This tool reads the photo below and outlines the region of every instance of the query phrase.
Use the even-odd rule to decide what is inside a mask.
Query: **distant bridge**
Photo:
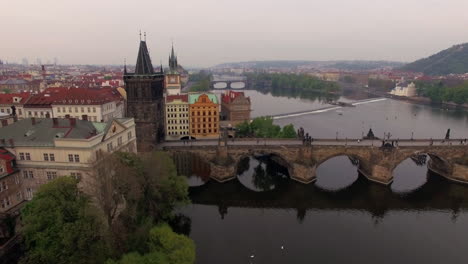
[[[358,161],[358,171],[369,180],[386,185],[390,184],[393,180],[393,171],[401,162],[416,155],[427,154],[431,159],[428,165],[430,170],[452,181],[463,183],[468,183],[468,167],[465,163],[465,159],[468,155],[468,147],[461,139],[443,140],[421,139],[417,140],[407,139],[400,140],[393,146],[387,141],[386,146],[382,146],[382,140],[334,139],[316,139],[310,144],[304,144],[302,140],[295,139],[291,140],[269,139],[250,139],[244,140],[236,139],[232,141],[219,141],[215,140],[188,142],[167,142],[160,145],[161,149],[168,151],[175,159],[179,153],[191,153],[201,157],[209,163],[210,169],[210,177],[220,182],[235,179],[239,162],[245,157],[263,155],[270,155],[287,168],[291,178],[303,183],[310,183],[316,180],[316,169],[324,162],[334,157],[341,156],[346,156]]]
[[[229,75],[213,75],[211,81],[211,88],[214,89],[245,89],[247,86],[247,79],[245,76]]]

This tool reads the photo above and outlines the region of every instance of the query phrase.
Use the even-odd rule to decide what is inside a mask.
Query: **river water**
[[[180,210],[191,219],[190,237],[195,241],[197,249],[197,263],[363,263],[468,263],[468,257],[465,253],[468,234],[468,186],[451,183],[439,176],[428,171],[426,165],[418,166],[411,158],[403,162],[394,170],[394,181],[389,187],[368,182],[359,172],[349,157],[339,156],[324,162],[317,170],[317,182],[306,185],[290,180],[287,170],[268,157],[251,157],[243,160],[239,166],[237,179],[223,184],[208,180],[209,169],[200,157],[186,157],[185,165],[178,164],[179,171],[188,176],[192,204]],[[307,115],[284,118],[274,121],[281,125],[292,123],[296,128],[302,127],[315,138],[358,138],[372,128],[377,137],[383,137],[384,133],[390,133],[392,138],[443,138],[450,127],[452,137],[468,138],[468,113],[461,111],[440,109],[391,100],[380,100],[349,107]],[[330,106],[316,98],[305,99],[272,96],[255,91],[245,91],[251,98],[253,111],[251,116],[272,115],[320,109]],[[352,96],[339,99],[348,102],[366,98]]]

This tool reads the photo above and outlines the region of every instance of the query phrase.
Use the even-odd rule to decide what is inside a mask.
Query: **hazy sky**
[[[128,64],[135,64],[140,30],[147,32],[147,41],[153,63],[157,65],[161,59],[166,65],[172,38],[179,56],[179,63],[186,66],[209,66],[224,62],[252,60],[277,60],[286,59],[323,60],[354,59],[412,61],[459,43],[468,42],[468,0],[309,0],[160,0],[0,0],[0,59],[20,62],[25,56],[31,64],[40,58],[45,62],[57,57],[60,63],[97,64],[122,64],[125,57]]]

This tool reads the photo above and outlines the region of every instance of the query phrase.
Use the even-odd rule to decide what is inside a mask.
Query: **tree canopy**
[[[77,186],[77,180],[69,177],[61,177],[40,187],[33,200],[27,203],[22,212],[22,219],[24,227],[22,231],[25,240],[26,254],[21,263],[101,263],[107,258],[109,251],[106,233],[103,228],[102,221],[97,215],[97,211],[90,203],[89,197],[80,191]]]
[[[119,257],[126,252],[137,252],[125,256],[120,263],[137,258],[139,254],[151,255],[151,261],[146,263],[193,263],[185,260],[194,258],[194,251],[183,251],[193,244],[189,238],[169,234],[165,222],[176,223],[173,212],[176,207],[189,203],[187,184],[183,177],[178,175],[175,167],[169,156],[162,152],[139,154],[117,152],[105,156],[100,159],[93,174],[82,182],[84,186],[92,185],[89,196],[81,191],[76,180],[70,177],[61,177],[42,186],[22,211],[26,254],[22,260],[24,264],[47,263],[102,263],[110,257]],[[180,248],[169,243],[174,241],[184,247]],[[156,225],[162,229],[157,232],[151,229]],[[172,260],[177,258],[177,262],[167,262]],[[158,244],[160,248],[154,249]],[[161,240],[159,244],[155,242]]]
[[[430,98],[432,102],[436,103],[449,102],[453,102],[457,104],[463,104],[468,103],[468,82],[452,85],[445,84],[445,83],[440,81],[438,82],[416,82],[417,90],[419,95],[424,96]]]
[[[210,84],[211,74],[208,74],[210,73],[203,71],[198,72],[200,73],[192,74],[189,76],[189,80],[195,82],[190,88],[190,91],[193,92],[209,91],[210,89]]]
[[[337,83],[321,80],[313,76],[302,74],[276,73],[258,73],[250,73],[246,74],[248,81],[249,87],[264,93],[271,93],[271,95],[276,96],[299,98],[323,101],[331,101],[339,99],[340,86]]]
[[[149,252],[145,254],[141,254],[137,252],[133,252],[126,254],[118,261],[110,260],[105,263],[108,264],[160,264],[192,264],[195,260],[195,246],[192,240],[187,237],[186,236],[174,233],[170,227],[166,224],[161,224],[154,227],[149,231],[148,242]]]
[[[238,129],[236,135],[240,137],[247,137],[270,138],[295,138],[297,135],[293,125],[291,124],[287,125],[282,128],[278,125],[273,124],[273,119],[270,117],[257,117],[251,122],[246,121],[237,125],[236,128]]]

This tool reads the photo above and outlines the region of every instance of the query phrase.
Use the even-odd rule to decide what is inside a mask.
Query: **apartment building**
[[[166,96],[165,108],[166,120],[166,135],[165,140],[178,140],[186,138],[187,140],[189,137],[189,110],[188,97],[187,93],[182,95],[170,95]]]
[[[190,122],[189,126],[190,130],[190,136],[198,139],[219,138],[219,105],[218,100],[216,95],[211,93],[192,93],[188,95],[189,99],[189,112]]]
[[[22,197],[27,200],[31,199],[38,187],[47,182],[61,176],[73,176],[82,179],[80,183],[85,189],[90,180],[89,176],[97,159],[105,152],[123,151],[136,152],[136,141],[135,124],[133,118],[116,118],[104,123],[94,122],[72,118],[65,119],[53,118],[27,118],[14,123],[0,129],[0,147],[4,149],[16,157],[16,163],[22,183],[21,188]]]

